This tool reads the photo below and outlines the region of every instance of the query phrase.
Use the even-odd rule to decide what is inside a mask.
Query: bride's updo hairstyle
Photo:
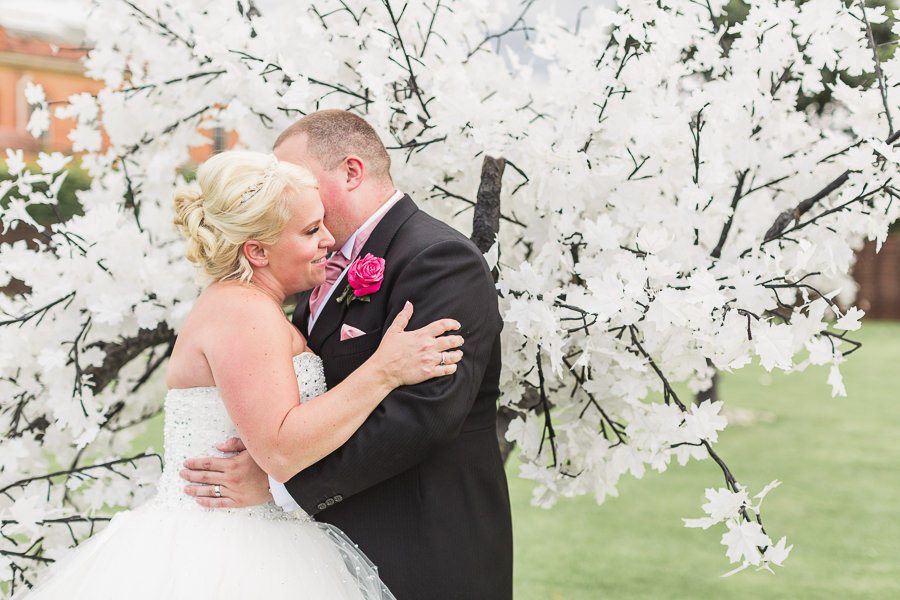
[[[210,157],[196,172],[200,189],[184,188],[177,191],[174,200],[176,217],[174,222],[187,239],[186,257],[197,265],[210,281],[237,280],[249,283],[252,276],[252,268],[242,251],[243,244],[250,240],[256,240],[263,244],[275,243],[291,215],[286,194],[305,188],[317,188],[317,181],[308,170],[292,163],[277,160],[273,155],[247,151],[226,151]]]

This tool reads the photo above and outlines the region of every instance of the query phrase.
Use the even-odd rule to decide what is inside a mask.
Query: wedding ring
[[[439,364],[440,366],[444,366],[446,363],[445,364],[444,352],[441,352],[441,360]]]
[[[214,495],[218,498],[222,496],[221,491],[220,485],[217,484],[213,486]]]

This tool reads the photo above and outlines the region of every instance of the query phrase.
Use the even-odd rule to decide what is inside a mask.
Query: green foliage
[[[743,21],[749,12],[749,6],[741,0],[730,0],[725,9],[726,21],[729,25]]]
[[[58,196],[58,204],[38,204],[29,206],[28,212],[38,223],[45,227],[57,222],[66,221],[74,215],[79,215],[83,214],[82,208],[76,197],[76,192],[90,188],[91,179],[89,175],[76,164],[70,164],[67,168],[68,174],[60,189]],[[0,181],[11,179],[5,163],[0,162]],[[41,192],[46,191],[47,187],[35,184],[35,189]],[[5,198],[0,204],[5,207],[8,203]],[[38,170],[29,166],[29,170],[33,172]],[[13,191],[9,196],[15,196],[17,192]]]
[[[892,58],[899,38],[892,32],[893,13],[897,6],[897,0],[866,0],[866,6],[871,8],[884,7],[889,18],[882,23],[872,25],[873,37],[877,46],[879,59],[883,61]],[[839,79],[846,84],[852,86],[862,86],[877,85],[874,74],[869,73],[858,76],[850,76],[841,70],[837,72],[826,69],[822,73],[825,84],[832,84]],[[719,21],[720,25],[731,26],[744,20],[749,12],[749,6],[741,0],[730,0],[725,9],[725,16]],[[806,95],[802,89],[796,103],[801,110],[811,107],[818,112],[822,111],[831,100],[831,92],[827,87],[825,91],[812,95]],[[845,0],[846,5],[858,4],[857,0]],[[727,47],[731,40],[727,34],[723,42]],[[805,4],[807,0],[794,0],[799,5]]]
[[[892,24],[894,20],[894,13],[897,8],[897,0],[866,0],[866,7],[885,7],[889,18],[882,23],[872,25],[872,32],[878,51],[879,59],[883,61],[890,59],[893,55],[900,40],[892,31]],[[825,69],[823,73],[823,81],[830,85],[834,83],[839,79],[844,83],[851,86],[862,86],[877,85],[874,74],[870,73],[857,76],[850,76],[843,72],[837,72]],[[809,107],[820,113],[831,102],[831,91],[827,89],[817,94],[809,95],[804,94],[802,90],[797,100],[797,107],[802,110]],[[749,6],[743,0],[730,0],[725,9],[725,17],[719,24],[730,26],[743,21],[749,13]],[[890,235],[900,235],[900,220],[890,226]],[[845,5],[858,4],[857,0],[845,0]],[[809,0],[794,0],[801,5]],[[725,44],[730,43],[726,36]]]
[[[196,179],[196,173],[198,166],[194,165],[183,165],[179,170],[180,175],[185,179],[185,183],[190,183]]]

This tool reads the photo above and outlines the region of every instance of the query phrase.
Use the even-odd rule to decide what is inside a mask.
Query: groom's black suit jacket
[[[329,388],[335,386],[373,354],[386,330],[407,300],[415,306],[409,330],[443,317],[455,318],[462,324],[464,355],[456,374],[393,390],[345,445],[285,483],[288,490],[305,511],[342,529],[377,564],[381,577],[399,600],[506,600],[512,598],[512,536],[507,484],[495,432],[500,364],[500,332],[502,325],[494,282],[480,251],[458,231],[422,212],[406,195],[386,213],[361,250],[360,257],[370,253],[385,260],[384,280],[379,291],[370,295],[370,302],[354,301],[348,306],[335,302],[347,279],[339,281],[308,338],[309,347],[322,357]],[[309,317],[308,293],[301,296],[292,322],[305,334]],[[340,342],[342,323],[367,332],[362,336]]]

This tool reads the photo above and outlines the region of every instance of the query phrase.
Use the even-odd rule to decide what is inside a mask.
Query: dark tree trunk
[[[486,253],[492,246],[496,240],[499,231],[501,182],[506,163],[505,158],[496,159],[486,155],[483,161],[480,186],[478,191],[473,220],[473,229],[471,238],[482,253]],[[495,281],[498,274],[495,273]]]
[[[499,230],[501,182],[506,163],[505,159],[485,156],[482,167],[480,184],[477,196],[473,220],[473,229],[471,238],[482,253],[486,253],[496,242]],[[509,424],[518,414],[515,410],[505,407],[500,407],[498,412],[497,429],[497,436],[504,463],[515,445],[505,439],[505,433]],[[493,274],[496,282],[499,274],[495,267]]]

